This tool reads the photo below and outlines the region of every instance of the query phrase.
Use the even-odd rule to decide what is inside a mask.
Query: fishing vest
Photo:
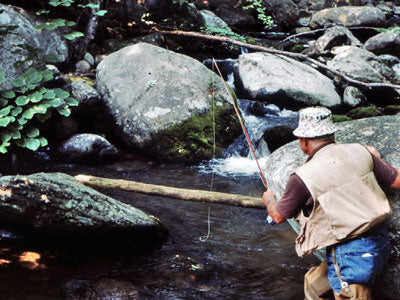
[[[391,212],[390,206],[387,197],[380,187],[373,172],[373,161],[369,152],[361,144],[330,144],[317,151],[311,160],[299,168],[295,172],[302,180],[310,192],[314,202],[313,210],[307,218],[301,210],[296,219],[300,224],[300,233],[296,240],[296,251],[299,256],[303,256],[324,247],[354,238],[383,221]]]

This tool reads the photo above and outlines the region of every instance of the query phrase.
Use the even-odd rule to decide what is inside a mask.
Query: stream
[[[159,218],[170,229],[169,239],[163,246],[152,253],[143,254],[103,252],[86,254],[65,252],[61,249],[36,248],[5,232],[0,242],[0,299],[89,299],[254,299],[293,300],[303,299],[303,275],[313,265],[319,263],[316,257],[297,258],[294,247],[295,233],[287,223],[271,225],[266,222],[267,215],[265,210],[178,200],[120,191],[103,190],[102,192],[123,202],[131,204]],[[256,164],[246,151],[245,140],[241,136],[227,152],[224,158],[211,160],[198,165],[162,164],[139,160],[104,164],[99,166],[66,164],[52,162],[32,164],[18,170],[21,174],[25,173],[61,171],[72,175],[81,174],[90,174],[104,177],[124,179],[184,188],[210,190],[261,197],[264,187],[258,175]],[[265,116],[269,121],[246,117],[246,121],[251,137],[257,140],[257,152],[264,167],[269,148],[258,142],[260,135],[270,123],[291,124],[296,121],[296,114],[287,111],[281,112],[275,107],[266,107],[270,110]],[[246,114],[246,101],[241,101],[241,106]]]

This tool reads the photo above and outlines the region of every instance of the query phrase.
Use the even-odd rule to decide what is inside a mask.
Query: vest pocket
[[[391,213],[389,203],[384,193],[378,184],[373,173],[371,172],[358,179],[350,182],[349,182],[325,193],[319,196],[317,200],[320,204],[329,221],[329,228],[333,235],[339,240],[354,237],[381,222],[385,217]]]

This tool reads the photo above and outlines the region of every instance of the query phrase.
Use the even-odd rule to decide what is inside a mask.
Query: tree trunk
[[[222,204],[263,209],[264,207],[261,197],[252,197],[234,194],[199,190],[186,189],[136,182],[132,181],[106,178],[97,177],[88,175],[76,175],[75,179],[84,184],[96,188],[117,189],[139,193],[168,197],[178,199]]]

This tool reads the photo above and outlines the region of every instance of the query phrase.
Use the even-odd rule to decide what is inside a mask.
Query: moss
[[[245,38],[247,43],[253,44],[256,43],[256,39],[254,37],[250,36],[246,36]]]
[[[305,44],[297,44],[293,46],[290,50],[292,52],[299,52],[297,53],[301,52],[307,48],[303,45]]]
[[[94,80],[89,78],[90,77],[78,76],[69,76],[65,78],[67,81],[71,83],[77,81],[82,81],[89,85],[90,86],[94,87],[95,86],[95,82]]]
[[[213,114],[212,109],[205,114],[199,115],[195,115],[181,123],[172,126],[166,129],[159,131],[154,138],[157,142],[157,157],[162,160],[183,161],[199,161],[212,158],[214,154]],[[215,146],[216,156],[220,156],[222,150],[232,143],[235,138],[241,134],[241,128],[232,106],[230,103],[224,103],[224,106],[215,106],[215,130],[216,134],[215,139]]]
[[[342,122],[346,121],[350,121],[351,119],[351,118],[345,115],[332,115],[332,119],[334,123]]]
[[[390,105],[385,107],[384,108],[383,114],[384,113],[386,115],[394,115],[398,113],[400,113],[400,105]]]
[[[348,112],[347,115],[348,116],[353,119],[359,119],[363,118],[374,117],[382,115],[380,111],[375,107],[373,106],[369,106],[371,107],[362,107],[356,108]]]

